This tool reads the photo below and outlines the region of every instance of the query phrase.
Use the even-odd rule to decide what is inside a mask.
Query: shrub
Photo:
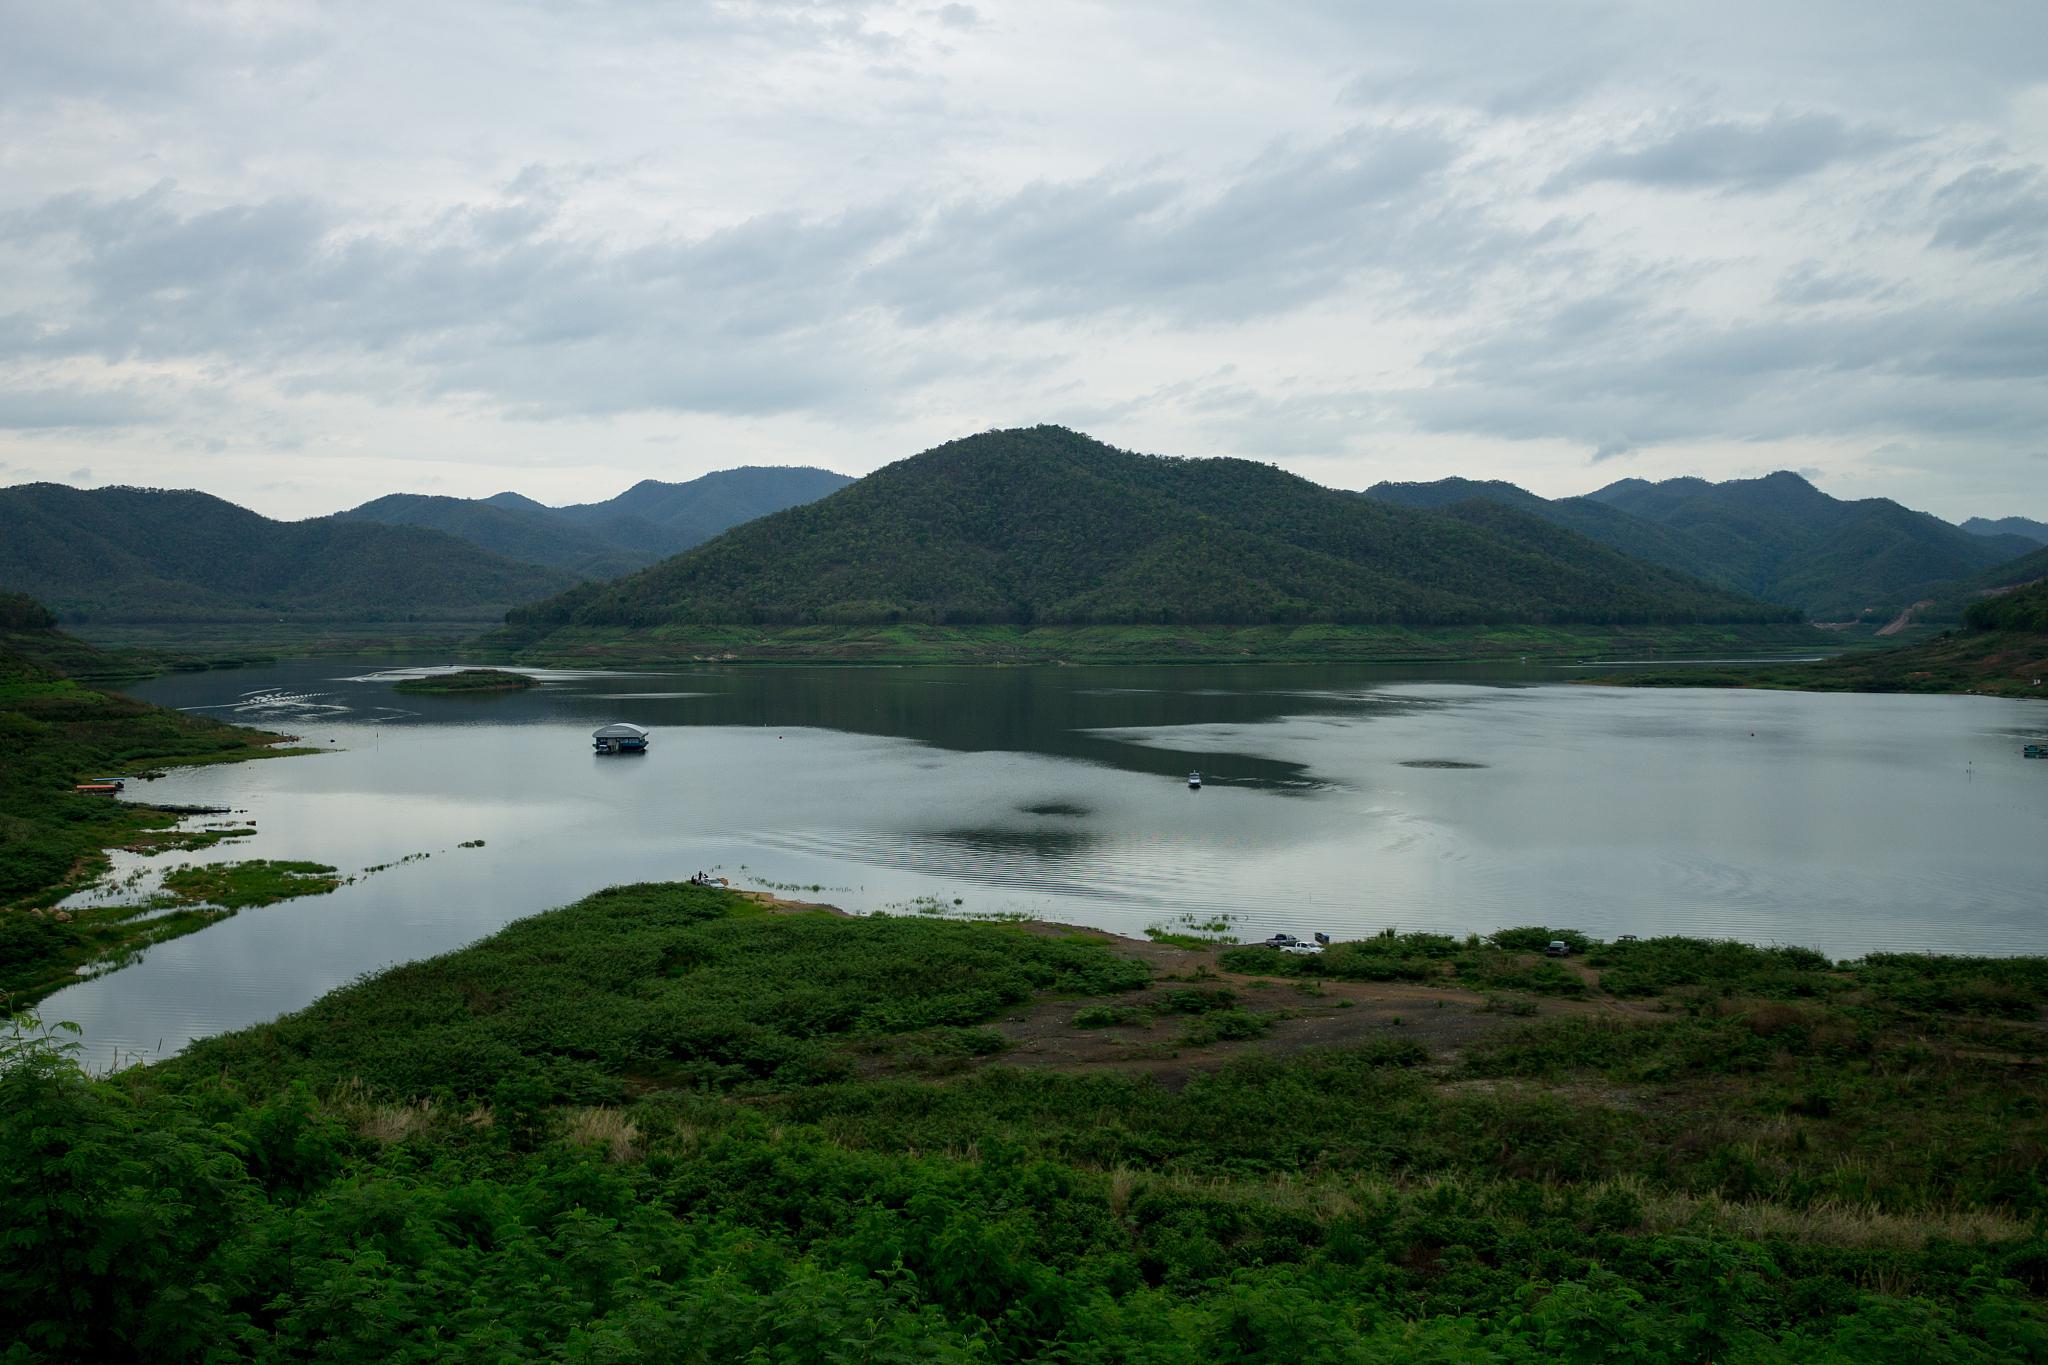
[[[1219,1042],[1247,1040],[1263,1036],[1272,1026],[1277,1016],[1234,1008],[1210,1011],[1195,1017],[1184,1028],[1179,1041],[1186,1046],[1203,1046]]]

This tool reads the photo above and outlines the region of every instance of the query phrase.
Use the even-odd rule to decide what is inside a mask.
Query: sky
[[[975,430],[1056,421],[1131,450],[1260,458],[1337,488],[1463,474],[1568,496],[1617,479],[1801,471],[1838,497],[1889,496],[1947,517],[2048,514],[2048,11],[2038,0],[1722,0],[1713,6],[1569,0],[1120,0],[1119,4],[436,0],[432,3],[0,1],[0,480],[202,488],[280,518],[319,515],[397,491],[578,501],[739,464],[816,464],[856,475]]]

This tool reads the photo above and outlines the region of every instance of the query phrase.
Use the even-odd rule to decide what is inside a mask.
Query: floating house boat
[[[648,746],[649,731],[626,722],[607,724],[593,732],[594,750],[600,754],[633,753],[644,753]]]

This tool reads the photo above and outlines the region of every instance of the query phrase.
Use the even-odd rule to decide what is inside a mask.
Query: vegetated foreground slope
[[[1471,497],[1513,506],[1637,556],[1738,592],[1798,608],[1820,619],[1888,617],[1907,604],[1941,593],[1944,585],[1982,573],[2035,547],[2014,535],[1976,535],[1883,498],[1849,502],[1830,497],[1796,474],[1782,471],[1764,478],[1713,483],[1693,477],[1663,481],[1622,480],[1582,497],[1549,501],[1510,484],[1451,479],[1432,483],[1375,485],[1367,496],[1408,506],[1445,506]]]
[[[852,481],[846,476],[810,467],[745,467],[711,473],[680,484],[646,479],[617,497],[597,503],[549,507],[514,493],[474,499],[396,493],[342,513],[341,517],[443,530],[507,558],[562,568],[589,579],[621,575],[700,544],[731,527],[833,493]]]
[[[185,1057],[94,1082],[33,1036],[11,1042],[0,1091],[0,1308],[30,1360],[677,1361],[1471,1362],[1804,1365],[2038,1360],[2048,1336],[2041,1211],[2043,960],[1881,956],[1838,965],[1811,951],[1670,938],[1608,945],[1544,927],[1473,939],[1388,934],[1302,962],[1264,950],[1139,949],[1052,930],[883,916],[775,915],[701,886],[630,886],[518,923],[469,949],[362,980],[279,1022],[196,1045]],[[1555,936],[1582,950],[1562,966],[1527,950]]]
[[[0,588],[38,596],[67,620],[170,621],[276,620],[281,617],[345,618],[366,621],[488,617],[514,604],[546,596],[574,580],[561,570],[514,562],[439,531],[330,518],[279,523],[205,493],[116,487],[85,491],[48,483],[0,488]]]
[[[514,624],[644,626],[681,623],[1208,623],[1323,622],[1389,623],[1773,621],[1792,616],[1622,554],[1514,510],[1476,503],[1434,513],[1386,506],[1241,459],[1187,460],[1129,454],[1059,427],[1038,427],[970,436],[889,466],[825,500],[750,523],[675,559],[614,583],[588,585],[511,614]]]

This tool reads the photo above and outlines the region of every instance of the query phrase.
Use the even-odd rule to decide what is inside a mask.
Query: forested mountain
[[[680,484],[646,479],[611,500],[555,508],[510,491],[479,500],[403,493],[383,497],[341,514],[346,518],[439,529],[506,557],[562,568],[585,578],[606,578],[629,572],[690,548],[734,526],[832,493],[852,481],[846,476],[810,467],[744,467],[712,473]]]
[[[1605,504],[1578,498],[1550,501],[1506,481],[1477,481],[1453,477],[1426,483],[1381,483],[1366,491],[1365,496],[1410,507],[1443,509],[1474,498],[1501,503],[1583,535],[1638,558],[1714,582],[1716,566],[1711,553],[1682,534]]]
[[[1411,510],[1324,488],[1266,465],[1231,459],[1189,460],[1131,454],[1055,426],[969,436],[892,465],[829,498],[742,526],[686,554],[614,583],[591,584],[512,614],[514,623],[614,625],[733,622],[1270,622],[1747,621],[1784,619],[1788,614],[1633,558],[1514,509],[1477,502],[1439,511]]]
[[[1796,474],[1781,472],[1759,479],[1713,483],[1693,477],[1654,482],[1628,478],[1576,499],[1546,500],[1510,484],[1451,479],[1428,484],[1379,484],[1366,496],[1410,506],[1442,506],[1470,497],[1512,506],[1652,562],[1698,576],[1714,584],[1832,620],[1868,613],[1887,614],[2035,548],[2021,537],[1976,535],[1886,499],[1846,501],[1830,497]]]
[[[391,494],[338,515],[345,519],[371,521],[386,525],[419,527],[443,532],[510,559],[556,567],[589,579],[615,576],[643,567],[657,557],[646,552],[629,549],[553,515],[553,511],[533,503],[534,511],[515,504],[430,495]],[[500,494],[499,498],[526,500],[515,494]]]
[[[2048,523],[2019,516],[2008,516],[1994,520],[1981,517],[1973,517],[1961,523],[1961,529],[1972,534],[1982,536],[2017,536],[2048,547]]]
[[[301,522],[278,522],[205,493],[120,487],[84,491],[51,483],[0,488],[0,589],[32,594],[68,620],[213,621],[301,617],[360,620],[484,619],[513,604],[549,595],[574,581],[562,570],[515,562],[439,531],[330,517]]]

